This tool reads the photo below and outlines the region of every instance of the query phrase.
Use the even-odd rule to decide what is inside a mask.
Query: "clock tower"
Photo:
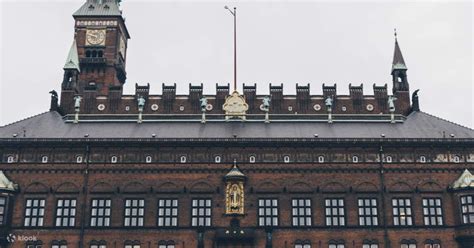
[[[108,94],[110,88],[121,89],[126,80],[126,60],[127,42],[130,37],[119,5],[120,0],[87,0],[73,15],[75,22],[75,29],[74,42],[64,68],[65,72],[64,80],[62,86],[62,94],[61,105],[66,112],[74,95],[84,95],[88,92],[93,92],[96,96]]]

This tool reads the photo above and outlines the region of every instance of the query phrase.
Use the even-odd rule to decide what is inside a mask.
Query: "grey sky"
[[[284,83],[284,94],[295,94],[295,84],[311,84],[311,94],[320,94],[323,83],[330,84],[337,83],[338,94],[348,94],[348,84],[358,85],[364,83],[364,94],[372,94],[372,83],[380,85],[387,83],[391,89],[390,71],[394,45],[393,28],[398,28],[399,41],[408,69],[408,78],[411,90],[420,89],[420,103],[422,111],[473,128],[473,5],[471,1],[459,2],[379,2],[321,2],[311,1],[292,3],[286,2],[167,2],[124,0],[122,8],[131,37],[128,49],[126,94],[133,94],[135,83],[143,84],[150,83],[152,93],[161,93],[161,83],[178,83],[178,93],[187,94],[189,83],[204,83],[205,94],[214,94],[216,83],[231,83],[233,75],[232,26],[232,16],[223,8],[225,4],[238,7],[238,81],[241,88],[241,83],[257,83],[258,94],[268,94],[268,83],[278,84]],[[49,107],[49,91],[54,88],[59,92],[63,74],[63,66],[74,34],[72,13],[81,6],[83,0],[65,1],[1,1],[0,58],[0,126],[46,111]]]

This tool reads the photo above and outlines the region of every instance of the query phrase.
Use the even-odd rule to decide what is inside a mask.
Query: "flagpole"
[[[233,8],[233,12],[228,6],[224,6],[225,9],[229,10],[229,12],[233,15],[234,19],[234,91],[237,91],[237,56],[236,37],[236,7]]]

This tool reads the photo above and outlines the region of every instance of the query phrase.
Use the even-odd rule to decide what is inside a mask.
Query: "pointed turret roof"
[[[225,176],[226,179],[235,178],[244,178],[246,177],[239,169],[236,164],[236,161],[234,161],[234,163],[233,167]]]
[[[79,62],[77,48],[76,42],[75,39],[71,47],[65,64],[63,69],[75,69],[80,72]]]
[[[457,189],[474,187],[474,177],[469,170],[465,169],[463,173],[461,175],[451,186],[453,189]]]
[[[123,14],[122,13],[119,8],[120,0],[87,0],[73,15],[74,17],[85,16],[120,16]]]
[[[395,36],[395,46],[393,59],[392,66],[392,74],[394,70],[400,70],[398,69],[407,70],[407,66],[406,65],[399,46],[397,38]]]
[[[9,180],[3,172],[4,171],[0,171],[0,191],[9,191],[13,192],[17,190],[17,184],[16,184]]]

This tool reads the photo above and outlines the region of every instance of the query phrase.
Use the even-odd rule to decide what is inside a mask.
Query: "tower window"
[[[252,155],[252,156],[249,157],[249,162],[251,163],[255,163],[256,159],[256,157]]]
[[[215,156],[215,163],[221,163],[221,157],[219,156]]]
[[[47,163],[48,161],[48,156],[42,156],[41,161],[43,163]]]
[[[290,162],[290,158],[287,154],[285,157],[284,155],[284,163],[289,163]]]
[[[92,52],[92,56],[93,58],[97,57],[97,51],[93,50]]]
[[[145,160],[146,162],[147,163],[151,163],[152,161],[152,156],[146,156]]]
[[[183,155],[183,156],[180,157],[180,162],[182,163],[186,163],[187,159],[187,157]]]

